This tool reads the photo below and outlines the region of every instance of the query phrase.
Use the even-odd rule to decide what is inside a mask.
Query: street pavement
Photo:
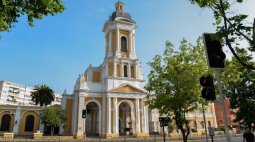
[[[87,138],[82,140],[72,139],[67,140],[55,139],[44,139],[38,140],[28,139],[16,138],[12,140],[5,140],[0,138],[0,142],[19,142],[42,142],[164,142],[162,136],[152,136],[148,138],[143,138],[139,139],[132,137],[123,137],[112,139],[99,139],[95,137],[93,138]],[[211,138],[207,141],[205,137],[190,137],[188,140],[188,142],[212,142]],[[182,141],[181,137],[177,138],[178,137],[167,137],[165,142],[182,142]],[[240,135],[236,136],[232,136],[231,138],[231,142],[242,142],[242,136]],[[227,142],[225,138],[226,137],[220,136],[216,137],[215,137],[213,142]]]

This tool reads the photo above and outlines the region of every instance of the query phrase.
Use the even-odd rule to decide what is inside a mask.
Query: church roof
[[[132,19],[129,13],[125,12],[117,11],[118,12],[113,12],[111,16],[110,17],[110,21],[114,21],[115,19],[119,17],[126,18],[132,21]]]
[[[109,21],[115,21],[115,19],[128,19],[124,21],[128,21],[134,23],[135,23],[132,19],[130,14],[129,13],[124,11],[124,8],[121,10],[119,10],[115,9],[117,10],[113,12],[109,19]],[[124,3],[120,0],[116,3],[116,6],[121,5],[123,5],[123,8],[124,6]]]
[[[127,83],[122,84],[121,86],[114,88],[111,90],[110,91],[114,92],[118,92],[133,93],[141,93],[146,94],[146,91],[138,88]]]

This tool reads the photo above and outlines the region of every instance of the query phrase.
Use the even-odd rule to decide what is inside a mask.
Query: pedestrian
[[[249,130],[251,129],[247,128],[246,127],[245,132],[243,135],[243,142],[254,142],[254,134]]]

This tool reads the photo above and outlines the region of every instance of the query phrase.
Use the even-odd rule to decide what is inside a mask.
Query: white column
[[[109,67],[108,62],[106,62],[105,67],[104,75],[105,73],[104,77],[108,77],[108,69],[109,71],[108,67],[108,65]]]
[[[129,31],[129,51],[128,49],[129,53],[129,57],[133,58],[133,55],[134,51],[133,53],[132,40],[132,31]]]
[[[148,106],[145,106],[145,116],[144,114],[145,120],[145,132],[148,133],[149,133],[149,128],[148,115]]]
[[[44,125],[40,119],[40,126],[39,127],[40,133],[44,133]],[[41,109],[41,111],[43,111],[45,107],[46,106],[42,106]]]
[[[83,96],[78,96],[79,100],[78,98],[78,109],[76,111],[78,110],[78,113],[77,118],[78,116],[77,123],[77,134],[83,134],[85,133],[84,120],[82,117],[82,110],[85,109],[85,105],[84,98]]]
[[[112,132],[118,134],[119,132],[118,116],[118,110],[117,99],[115,96],[113,102],[114,100],[114,124],[113,129],[115,130]]]
[[[18,131],[19,127],[20,119],[21,108],[20,105],[18,105],[16,111],[14,118],[14,124],[13,133],[16,135],[18,135]]]
[[[124,77],[124,65],[121,61],[121,77]]]
[[[138,65],[136,61],[134,68],[134,78],[137,79],[138,77]]]
[[[136,133],[140,133],[140,105],[138,97],[136,100]]]
[[[116,56],[119,56],[120,54],[119,40],[119,29],[117,29],[116,32]]]
[[[108,36],[109,41],[108,46],[109,50],[108,48],[108,56],[112,56],[112,32],[110,30],[109,34],[109,38]]]
[[[65,112],[66,110],[66,98],[62,98],[61,103],[61,107]],[[64,125],[63,123],[60,127],[60,133],[59,131],[60,135],[62,135],[64,134]]]
[[[113,62],[113,67],[114,77],[118,76],[117,75],[117,63],[115,62]]]
[[[135,40],[135,31],[133,29],[133,48],[134,58],[136,58],[135,55],[136,55],[136,51]]]
[[[102,105],[101,109],[102,107],[102,116],[101,114],[102,118],[101,120],[102,122],[102,129],[101,133],[104,134],[106,133],[105,127],[106,117],[105,118],[106,114],[105,116],[106,104],[106,100],[105,96],[103,96]]]
[[[141,121],[142,124],[142,131],[144,134],[145,130],[145,108],[144,103],[141,99],[141,106],[142,120],[141,118],[142,122]]]
[[[107,97],[107,133],[110,134],[111,132],[111,97]]]
[[[128,77],[131,78],[131,67],[129,63],[128,66]]]

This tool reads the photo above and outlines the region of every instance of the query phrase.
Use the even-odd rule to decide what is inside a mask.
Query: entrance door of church
[[[131,109],[128,103],[124,102],[122,102],[119,107],[119,134],[122,135],[130,135],[128,134],[132,133],[132,124],[131,113]]]
[[[87,111],[86,126],[86,136],[98,136],[99,134],[99,108],[97,104],[93,102],[89,102],[91,103],[88,103],[86,107]]]

